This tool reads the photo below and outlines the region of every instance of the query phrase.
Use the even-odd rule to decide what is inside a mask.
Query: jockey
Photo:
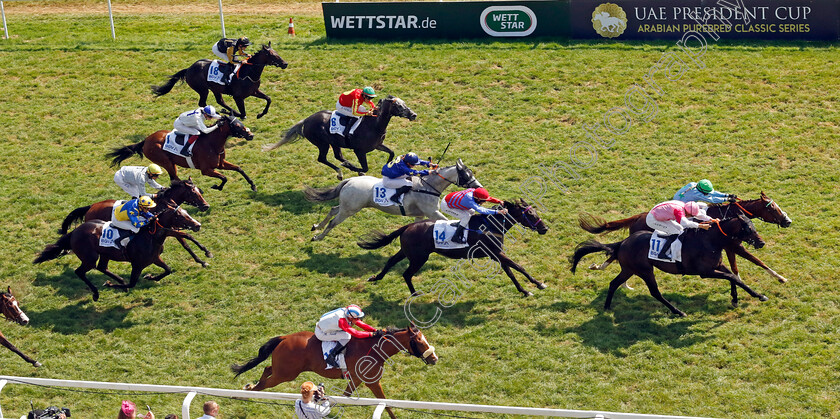
[[[387,188],[396,189],[396,193],[390,198],[393,202],[399,204],[399,197],[403,194],[415,188],[415,178],[412,176],[424,176],[429,174],[428,170],[417,171],[413,169],[413,166],[420,165],[434,169],[439,166],[428,161],[422,160],[413,152],[410,152],[397,157],[392,161],[383,166],[381,173],[383,177],[383,187]]]
[[[146,184],[158,190],[164,189],[164,187],[155,181],[162,173],[162,168],[158,165],[153,163],[148,166],[125,166],[121,168],[115,173],[114,178],[115,183],[133,198],[150,195],[146,191]]]
[[[246,59],[252,56],[245,51],[245,49],[252,44],[247,37],[240,37],[239,39],[221,38],[212,48],[212,52],[221,59],[231,63],[242,63],[237,57],[245,57]]]
[[[131,237],[133,233],[137,233],[141,227],[145,226],[153,216],[148,211],[156,206],[155,202],[148,196],[142,196],[139,198],[130,200],[119,206],[115,207],[114,212],[114,219],[111,220],[111,225],[120,231],[119,237],[114,241],[124,247],[127,245],[127,241],[125,244],[121,243],[123,240]]]
[[[708,216],[705,211],[708,206],[706,203],[693,201],[685,202],[675,200],[671,200],[656,205],[646,216],[646,222],[649,227],[659,232],[663,232],[667,235],[662,235],[666,240],[662,247],[658,256],[661,259],[666,259],[666,253],[675,239],[687,228],[699,228],[707,230],[710,226],[707,224],[699,224],[690,220],[685,216],[690,216],[698,219],[702,221],[719,221]]]
[[[361,122],[364,116],[374,116],[373,113],[376,108],[371,99],[377,96],[373,88],[369,86],[362,89],[356,89],[342,93],[339,97],[336,106],[336,112],[340,115],[356,119],[355,123],[351,126],[349,123],[345,128],[344,137],[349,139]]]
[[[174,133],[177,135],[185,135],[187,138],[180,153],[188,158],[191,154],[188,150],[190,146],[195,140],[189,137],[193,135],[207,134],[215,130],[220,126],[216,125],[207,128],[204,121],[208,120],[221,118],[213,106],[208,105],[194,110],[183,112],[174,122]]]
[[[365,316],[361,309],[358,305],[352,304],[345,307],[338,308],[322,315],[316,324],[315,331],[315,336],[322,341],[337,341],[338,343],[327,356],[326,363],[335,368],[339,368],[336,358],[339,353],[344,349],[349,342],[351,338],[369,338],[375,336],[376,329],[359,320]],[[359,331],[353,328],[354,325],[359,327],[365,331]]]
[[[698,182],[690,182],[675,193],[672,199],[684,202],[694,201],[715,204],[722,203],[728,201],[733,202],[738,198],[733,194],[727,194],[714,190],[712,183],[708,179],[703,179]]]
[[[457,217],[460,221],[454,234],[452,241],[456,243],[464,243],[467,241],[462,237],[464,229],[468,228],[470,217],[477,212],[485,215],[498,214],[503,215],[508,213],[507,209],[503,208],[499,210],[492,210],[481,207],[481,203],[488,202],[500,204],[504,201],[491,197],[486,189],[482,188],[470,188],[460,191],[452,192],[446,195],[440,202],[440,208],[445,213]]]

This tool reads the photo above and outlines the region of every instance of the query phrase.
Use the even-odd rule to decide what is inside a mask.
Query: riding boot
[[[466,243],[466,239],[463,235],[465,228],[464,226],[459,223],[455,230],[454,235],[452,239],[452,242],[462,244]]]
[[[330,352],[327,357],[325,361],[328,366],[332,366],[334,368],[340,368],[336,358],[339,354],[347,345],[337,344]]]
[[[400,196],[407,192],[411,190],[413,188],[410,186],[403,186],[399,188],[398,188],[394,194],[390,199],[396,204],[400,204],[400,199],[399,201]]]
[[[671,234],[673,235],[664,236],[665,240],[659,253],[657,258],[664,259],[670,259],[667,257],[667,253],[670,249],[672,243],[676,240],[679,235],[677,234]]]
[[[180,152],[181,155],[187,157],[191,157],[192,154],[189,150],[191,144],[188,139],[187,139],[181,151]]]
[[[350,140],[351,136],[350,131],[352,127],[353,124],[348,121],[347,120],[343,134],[346,143],[349,148],[350,146]]]

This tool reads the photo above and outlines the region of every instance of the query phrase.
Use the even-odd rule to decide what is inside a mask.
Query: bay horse
[[[707,215],[713,218],[727,218],[743,214],[751,219],[758,218],[766,222],[778,225],[783,228],[789,227],[793,222],[776,202],[770,198],[762,191],[758,199],[750,200],[739,200],[734,202],[708,206]],[[640,231],[653,231],[646,223],[645,219],[647,211],[624,219],[608,222],[599,217],[586,214],[579,215],[579,224],[582,229],[595,234],[627,228],[631,234]],[[764,269],[781,283],[789,281],[776,272],[751,253],[740,243],[733,243],[724,248],[732,272],[740,278],[735,255],[741,256],[756,265]],[[592,264],[589,269],[602,270],[615,259],[611,257],[600,265]]]
[[[386,130],[392,116],[403,117],[413,122],[418,115],[408,107],[403,100],[391,94],[377,103],[374,116],[366,116],[361,122],[349,141],[343,136],[339,134],[329,134],[331,111],[325,110],[317,112],[296,124],[285,132],[282,139],[277,143],[263,147],[263,151],[269,151],[286,144],[295,142],[301,138],[305,138],[318,148],[319,152],[317,160],[335,170],[338,180],[343,180],[342,169],[327,160],[327,154],[332,146],[334,158],[340,161],[342,166],[361,175],[368,171],[367,154],[374,150],[382,151],[389,154],[388,161],[394,160],[394,152],[383,143],[386,134]],[[360,165],[359,169],[344,158],[341,148],[353,149]]]
[[[204,199],[199,189],[190,178],[184,181],[178,180],[173,181],[170,187],[164,189],[151,197],[157,205],[150,212],[155,215],[167,209],[177,208],[183,203],[187,203],[196,207],[201,211],[209,210],[209,205]],[[116,200],[105,200],[88,206],[76,208],[68,214],[59,230],[59,234],[66,234],[73,223],[80,220],[89,221],[95,220],[110,221],[112,216],[113,206]],[[193,251],[186,240],[192,241],[203,251],[208,258],[213,258],[212,253],[191,235],[174,229],[172,235],[193,258],[198,263],[205,267],[210,265],[198,257]]]
[[[637,231],[624,240],[616,243],[606,244],[591,240],[580,243],[570,259],[573,274],[581,258],[588,254],[602,251],[619,262],[622,270],[610,283],[604,309],[610,309],[612,299],[617,288],[635,274],[644,280],[652,296],[670,309],[672,313],[683,317],[687,315],[675,307],[660,294],[654,273],[654,268],[676,275],[698,275],[702,278],[714,278],[727,279],[732,285],[732,305],[737,305],[738,298],[736,285],[761,301],[768,301],[767,297],[754,291],[722,264],[722,251],[726,246],[744,241],[758,248],[764,247],[764,242],[756,231],[752,222],[743,214],[713,223],[709,230],[689,229],[682,234],[682,263],[672,263],[648,259],[651,234],[649,231]]]
[[[461,259],[491,257],[497,261],[519,291],[526,297],[534,295],[522,287],[512,273],[511,268],[521,273],[539,289],[544,289],[548,286],[532,278],[523,268],[508,257],[503,250],[504,236],[517,223],[544,235],[548,229],[533,207],[520,198],[519,202],[503,202],[502,207],[508,210],[508,215],[475,215],[470,220],[467,238],[468,247],[453,249],[436,249],[434,242],[434,220],[426,220],[406,225],[387,235],[380,232],[372,232],[368,238],[361,240],[356,244],[365,249],[375,249],[383,247],[399,237],[401,246],[400,250],[388,260],[380,273],[369,278],[369,282],[379,281],[395,264],[408,257],[409,267],[403,272],[403,277],[412,295],[418,295],[412,283],[412,278],[426,262],[432,253],[437,253],[452,259]]]
[[[321,202],[339,198],[339,205],[332,207],[326,217],[319,223],[313,225],[311,230],[319,229],[329,222],[321,233],[313,237],[313,241],[322,240],[332,229],[345,220],[365,208],[375,208],[385,213],[415,217],[415,221],[421,221],[424,217],[434,220],[444,220],[448,218],[439,211],[439,198],[451,183],[463,188],[479,188],[483,186],[476,180],[473,173],[459,158],[455,165],[433,170],[427,175],[421,177],[421,187],[404,195],[402,209],[399,205],[381,206],[373,202],[374,188],[381,178],[366,176],[358,176],[343,181],[334,187],[316,189],[309,187],[305,187],[304,194],[306,199],[313,202]]]
[[[9,286],[6,292],[0,292],[0,310],[6,319],[19,324],[25,326],[29,323],[29,319],[20,307],[18,302],[12,293]],[[40,367],[42,364],[26,355],[14,345],[0,332],[0,344],[7,348],[35,367]]]
[[[62,236],[55,244],[48,245],[34,260],[33,265],[58,258],[72,251],[82,263],[74,272],[87,285],[93,294],[93,300],[97,301],[100,293],[85,274],[95,268],[117,282],[115,285],[108,281],[103,286],[125,289],[134,287],[145,267],[154,264],[162,268],[164,272],[156,276],[148,274],[143,278],[154,281],[159,281],[173,271],[160,257],[165,239],[173,233],[173,228],[198,229],[201,225],[182,208],[166,210],[156,216],[135,235],[124,249],[98,246],[105,222],[100,220],[88,221],[78,226],[71,232]],[[126,285],[124,279],[108,270],[108,264],[110,260],[130,262],[132,267],[129,285]]]
[[[167,94],[179,80],[184,81],[199,94],[199,107],[205,107],[208,94],[211,90],[218,104],[235,116],[245,119],[246,115],[244,101],[246,97],[253,96],[265,100],[266,104],[264,110],[257,116],[258,120],[267,113],[271,103],[271,99],[259,89],[261,75],[266,65],[276,66],[285,69],[289,65],[271,47],[270,41],[267,46],[263,44],[261,49],[252,56],[243,62],[229,84],[222,85],[217,83],[207,81],[208,70],[213,60],[204,59],[196,61],[193,65],[174,74],[162,86],[152,86],[152,91],[157,97]],[[226,94],[232,96],[238,108],[238,113],[225,103],[222,94]]]
[[[435,349],[417,327],[413,326],[403,329],[388,328],[386,332],[378,332],[374,337],[363,339],[352,338],[344,351],[349,378],[344,394],[349,397],[363,381],[376,397],[384,400],[385,396],[380,381],[383,372],[385,361],[399,352],[404,352],[421,359],[428,365],[434,365],[438,360]],[[258,391],[273,387],[281,383],[291,381],[303,372],[310,371],[330,379],[343,379],[341,370],[336,368],[327,369],[322,353],[321,341],[311,331],[303,331],[292,334],[272,338],[259,349],[258,355],[242,365],[232,364],[231,369],[237,376],[252,369],[271,356],[271,365],[265,367],[259,380],[255,385],[247,384],[245,390]],[[387,407],[388,414],[395,419],[393,412]]]
[[[240,121],[234,117],[224,116],[219,121],[219,128],[209,134],[203,135],[198,139],[193,147],[192,156],[193,167],[188,162],[185,156],[173,154],[163,150],[163,146],[166,135],[171,131],[163,130],[157,131],[138,143],[113,149],[106,157],[113,158],[111,166],[115,166],[137,153],[141,158],[146,157],[166,170],[172,180],[178,180],[177,167],[195,168],[201,171],[203,175],[221,179],[221,184],[210,186],[214,189],[222,190],[228,178],[214,169],[237,171],[242,175],[251,187],[252,191],[256,191],[256,186],[248,176],[241,168],[226,161],[225,143],[230,136],[252,140],[254,136],[248,128]]]

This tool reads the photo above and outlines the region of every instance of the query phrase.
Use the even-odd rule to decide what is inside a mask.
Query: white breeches
[[[468,227],[470,217],[475,213],[475,210],[470,209],[466,210],[455,208],[450,208],[445,200],[441,200],[440,204],[440,208],[442,212],[448,215],[458,218],[460,221],[460,225],[466,228]]]
[[[323,342],[324,341],[338,341],[340,345],[345,345],[349,342],[352,337],[349,333],[342,330],[338,330],[329,332],[324,332],[321,328],[316,325],[315,332],[316,337]]]
[[[348,117],[355,118],[355,122],[351,128],[348,134],[353,134],[358,126],[359,126],[364,116],[361,117],[353,115],[353,111],[350,107],[344,106],[337,102],[336,105],[336,111],[341,114]]]
[[[176,120],[174,124],[174,131],[179,134],[200,135],[202,131],[200,131],[194,127],[186,125],[177,120]]]
[[[212,50],[213,54],[220,58],[224,62],[228,62],[228,60],[226,52],[220,51],[217,44],[214,44],[211,50]]]
[[[678,234],[682,233],[684,229],[680,224],[673,220],[661,221],[655,219],[653,215],[649,212],[646,218],[646,222],[648,226],[654,229],[667,234],[667,235]]]
[[[130,221],[124,221],[112,220],[111,223],[113,227],[120,228],[120,229],[129,230],[135,233],[139,233],[139,228],[133,226]]]
[[[131,183],[126,182],[121,173],[117,172],[114,177],[115,183],[128,194],[133,197],[149,196],[145,189],[145,184],[138,185]]]
[[[393,189],[397,189],[404,186],[410,186],[415,190],[419,185],[419,179],[415,177],[405,176],[404,177],[394,178],[383,177],[383,187]]]

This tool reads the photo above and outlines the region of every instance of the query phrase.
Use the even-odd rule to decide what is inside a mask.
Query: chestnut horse
[[[183,202],[197,207],[202,211],[209,209],[209,205],[204,199],[199,188],[189,179],[185,181],[175,180],[169,188],[165,188],[152,197],[157,205],[151,210],[152,214],[157,214],[168,208],[173,209],[179,207]],[[58,234],[66,234],[71,224],[75,221],[84,219],[84,221],[100,220],[107,221],[111,220],[115,200],[105,200],[92,205],[74,209],[64,220]],[[198,246],[208,258],[214,257],[210,251],[189,234],[179,231],[173,231],[172,235],[194,259],[198,263],[205,267],[210,265],[206,262],[200,259],[192,250],[186,240],[190,240]]]
[[[36,258],[32,263],[37,264],[58,258],[72,251],[82,263],[74,272],[92,290],[94,302],[98,300],[99,292],[85,274],[94,268],[120,283],[115,285],[108,281],[103,286],[126,289],[135,286],[143,269],[152,263],[165,270],[157,276],[146,274],[145,279],[158,281],[172,272],[170,267],[160,258],[164,240],[173,233],[172,228],[185,228],[197,230],[201,225],[182,209],[167,210],[156,216],[135,235],[124,249],[98,246],[105,222],[98,220],[85,222],[69,233],[64,235],[54,244],[48,245]],[[108,264],[110,260],[131,262],[132,267],[130,282],[126,285],[124,279],[108,270]]]
[[[7,292],[0,292],[0,310],[7,320],[17,323],[24,326],[29,323],[29,319],[19,306],[18,302],[12,294],[10,287],[7,287]],[[7,340],[5,336],[0,331],[0,343],[7,348],[35,367],[40,367],[41,364],[23,353],[20,350]]]
[[[189,67],[178,72],[170,77],[163,86],[152,86],[152,92],[157,96],[161,96],[169,92],[179,80],[185,81],[189,86],[199,94],[199,106],[204,108],[209,91],[212,91],[218,104],[229,111],[235,116],[245,119],[246,113],[244,103],[245,98],[251,96],[263,99],[267,102],[263,111],[257,115],[258,119],[266,114],[271,103],[271,99],[260,90],[260,77],[266,65],[272,65],[285,69],[288,65],[271,47],[271,43],[263,45],[261,49],[243,63],[230,83],[225,85],[207,81],[208,70],[212,61],[205,59],[199,60]],[[233,96],[239,112],[235,111],[225,103],[222,94],[227,94]]]
[[[252,140],[255,135],[237,119],[229,116],[224,116],[218,122],[219,128],[209,134],[201,135],[193,147],[191,159],[195,168],[200,170],[203,175],[221,179],[221,183],[210,187],[222,190],[228,178],[214,169],[232,170],[241,174],[249,184],[252,190],[256,192],[256,186],[241,168],[226,161],[225,143],[230,136]],[[116,166],[124,160],[136,154],[142,157],[146,157],[166,170],[172,180],[178,180],[177,171],[177,166],[188,168],[191,167],[184,156],[173,154],[163,150],[163,146],[168,130],[161,130],[152,134],[144,140],[135,144],[113,149],[106,157],[113,158],[111,166]]]
[[[612,299],[617,288],[635,274],[644,280],[652,296],[670,309],[672,313],[685,317],[687,315],[675,307],[660,294],[654,273],[654,268],[676,275],[698,275],[702,278],[719,278],[728,280],[732,285],[732,304],[737,305],[737,293],[736,284],[761,301],[767,301],[767,297],[754,291],[722,264],[722,250],[728,246],[745,241],[757,248],[763,247],[764,243],[756,231],[752,222],[743,214],[713,223],[709,230],[689,229],[682,234],[682,262],[676,263],[648,259],[648,255],[652,233],[648,231],[637,231],[623,241],[610,244],[604,244],[591,240],[579,244],[570,259],[573,274],[581,258],[587,254],[603,251],[610,257],[618,260],[622,270],[610,283],[604,309],[610,309]]]
[[[721,218],[734,217],[741,213],[751,219],[758,218],[766,222],[786,228],[790,226],[792,221],[780,207],[762,191],[759,199],[749,200],[739,200],[731,204],[710,205],[706,214],[714,218]],[[586,214],[579,217],[579,226],[588,232],[596,234],[628,228],[631,234],[640,231],[653,231],[645,222],[646,212],[623,219],[607,222],[599,217]],[[735,275],[740,277],[736,262],[735,254],[740,256],[763,268],[781,283],[785,283],[788,280],[777,273],[752,254],[740,243],[735,243],[724,248],[732,271]],[[609,257],[602,265],[591,264],[590,269],[602,270],[616,259]]]
[[[364,339],[351,339],[344,351],[348,376],[348,383],[343,395],[350,396],[363,381],[377,398],[386,398],[380,383],[385,361],[399,352],[404,351],[415,357],[422,359],[427,365],[434,365],[438,359],[434,347],[430,345],[421,331],[413,325],[405,329],[389,329],[385,332],[377,332],[375,337]],[[247,384],[245,390],[259,391],[294,379],[303,372],[310,371],[327,378],[336,379],[343,379],[341,370],[333,368],[328,370],[322,354],[321,342],[311,331],[304,331],[272,338],[259,349],[258,355],[242,365],[235,364],[230,367],[237,376],[255,367],[263,361],[271,357],[271,364],[264,369],[261,377],[255,385]],[[389,407],[387,410],[392,419],[396,417]]]
[[[508,215],[478,215],[471,217],[469,225],[470,231],[467,236],[468,247],[453,249],[436,249],[434,242],[434,220],[425,220],[406,225],[387,235],[380,232],[372,232],[370,237],[357,243],[363,249],[376,249],[386,246],[399,236],[402,249],[388,260],[380,273],[369,278],[368,282],[379,281],[396,264],[405,258],[409,259],[409,267],[403,272],[403,277],[412,295],[417,295],[411,279],[422,267],[433,252],[454,259],[462,259],[490,257],[498,261],[517,289],[525,297],[534,295],[522,287],[512,273],[511,268],[520,272],[539,289],[544,289],[548,286],[532,278],[522,267],[510,259],[503,251],[504,236],[508,230],[518,223],[541,234],[545,234],[548,229],[533,208],[522,199],[518,202],[503,202],[503,207],[508,210]]]

